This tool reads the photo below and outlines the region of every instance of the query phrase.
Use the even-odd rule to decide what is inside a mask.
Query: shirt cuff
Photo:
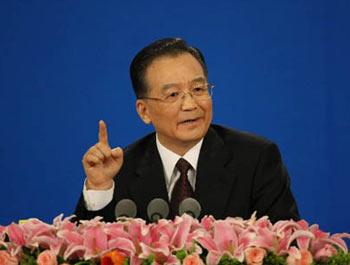
[[[111,188],[107,190],[87,190],[86,185],[86,179],[84,182],[83,192],[83,196],[85,201],[85,205],[88,211],[96,211],[101,209],[108,205],[112,200],[113,199],[114,187],[114,180]]]

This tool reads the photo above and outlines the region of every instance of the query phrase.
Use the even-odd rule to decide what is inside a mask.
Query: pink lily
[[[7,228],[7,233],[9,237],[10,241],[18,245],[19,246],[23,246],[26,244],[25,235],[23,228],[19,225],[15,223],[11,223]]]
[[[273,226],[272,231],[276,236],[278,241],[274,243],[274,252],[278,255],[284,255],[288,253],[289,247],[291,243],[290,239],[294,232],[298,230],[302,230],[302,228],[298,223],[293,221],[294,220],[287,220],[283,221],[280,221],[276,222]]]
[[[57,237],[60,238],[64,241],[65,249],[63,254],[63,258],[66,259],[73,258],[73,257],[77,258],[81,258],[85,255],[86,248],[84,245],[84,239],[82,235],[76,231],[64,230],[57,232]]]
[[[3,246],[6,248],[7,247],[7,243],[5,241],[6,234],[6,230],[7,230],[5,226],[0,226],[0,247]]]
[[[202,228],[203,228],[207,231],[211,231],[214,225],[215,221],[216,221],[214,217],[210,215],[205,215],[207,216],[204,216],[201,220],[200,224]]]
[[[75,217],[74,215],[69,216],[65,218],[63,218],[63,214],[60,215],[54,218],[53,223],[53,225],[57,231],[62,230],[68,230],[73,231],[71,230],[76,230],[77,228],[76,224],[71,221],[71,219]]]
[[[315,260],[322,261],[326,261],[328,258],[333,256],[337,254],[338,251],[337,250],[333,245],[329,244],[325,244],[322,248],[318,249],[314,256],[315,258]]]
[[[288,252],[289,256],[287,258],[287,264],[290,265],[311,265],[313,261],[312,255],[309,251],[304,249],[300,250],[299,249],[295,247],[291,247]]]
[[[104,252],[108,250],[108,245],[107,236],[103,229],[102,225],[100,225],[96,226],[86,227],[83,231],[83,235],[85,250],[84,258],[87,259],[93,258],[103,254]]]
[[[242,262],[244,259],[244,254],[242,246],[239,245],[238,236],[232,225],[227,221],[219,220],[215,222],[213,229],[213,234],[208,233],[204,236],[197,239],[200,244],[209,251],[206,260],[207,264],[211,265],[218,264],[223,255],[227,255],[232,258],[236,258],[238,260]]]
[[[187,239],[189,235],[192,223],[195,220],[190,216],[186,214],[185,214],[181,216],[182,217],[177,216],[174,222],[174,225],[176,228],[172,236],[170,243],[174,250],[180,250],[184,248],[187,241]]]

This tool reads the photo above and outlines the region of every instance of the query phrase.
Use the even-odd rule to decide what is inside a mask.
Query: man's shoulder
[[[257,161],[262,152],[266,150],[272,150],[275,154],[279,154],[279,150],[276,144],[264,137],[257,135],[253,133],[240,130],[232,128],[228,128],[220,125],[212,124],[209,129],[208,136],[213,139],[215,139],[214,141],[210,141],[209,145],[213,146],[213,144],[219,144],[224,152],[228,153],[230,157],[235,157],[239,159],[245,163],[248,161],[252,162]]]
[[[259,147],[265,146],[271,144],[273,144],[273,142],[266,138],[255,134],[251,132],[248,132],[240,130],[234,128],[230,128],[222,126],[222,125],[213,124],[210,126],[210,130],[213,130],[218,137],[222,140],[225,145],[240,145],[250,147],[248,146],[255,147]]]
[[[121,176],[122,175],[126,173],[129,174],[130,172],[134,172],[139,166],[140,162],[144,161],[145,158],[148,157],[153,154],[156,154],[157,150],[156,149],[156,140],[155,132],[153,132],[139,139],[127,146],[123,148],[123,153],[124,159],[123,166],[120,172]]]
[[[130,144],[124,148],[124,156],[138,156],[142,154],[151,147],[154,146],[155,146],[156,140],[156,136],[155,132],[152,132]]]

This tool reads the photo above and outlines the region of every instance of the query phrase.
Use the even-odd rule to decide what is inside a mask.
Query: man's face
[[[158,135],[160,142],[168,148],[178,153],[187,150],[196,144],[200,139],[204,137],[208,129],[212,119],[212,102],[211,98],[197,100],[187,93],[197,82],[206,83],[207,81],[201,65],[193,56],[188,53],[184,53],[175,57],[165,56],[154,60],[146,70],[145,74],[145,78],[148,89],[148,93],[147,97],[159,98],[163,98],[171,92],[173,88],[186,92],[186,94],[176,102],[170,103],[154,100],[145,99],[137,101],[136,106],[139,113],[144,122],[153,124]]]

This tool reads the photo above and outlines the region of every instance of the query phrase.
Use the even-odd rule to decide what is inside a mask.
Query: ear
[[[137,99],[136,102],[136,110],[138,114],[145,124],[149,124],[151,123],[151,119],[150,117],[147,103],[142,99]]]

